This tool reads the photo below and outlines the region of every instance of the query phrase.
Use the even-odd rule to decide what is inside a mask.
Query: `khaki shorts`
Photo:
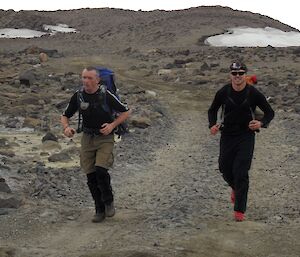
[[[113,154],[114,140],[114,135],[102,136],[94,136],[83,133],[81,140],[80,163],[82,170],[87,174],[91,173],[95,171],[95,166],[99,166],[108,169],[113,165],[114,158]]]

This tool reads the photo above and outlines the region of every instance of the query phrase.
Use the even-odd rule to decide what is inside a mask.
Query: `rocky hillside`
[[[22,11],[18,12],[10,11],[0,11],[0,28],[10,27],[17,28],[42,29],[43,24],[55,25],[58,23],[66,24],[78,30],[81,33],[73,34],[62,34],[55,37],[44,39],[34,39],[35,44],[45,47],[52,47],[57,45],[58,49],[65,52],[70,52],[67,42],[72,41],[77,46],[76,53],[98,53],[110,51],[120,51],[129,47],[140,50],[148,50],[152,48],[158,48],[167,49],[181,47],[191,49],[203,44],[205,37],[225,32],[227,28],[239,26],[260,27],[264,27],[268,26],[280,29],[284,31],[289,31],[294,29],[286,25],[265,16],[248,12],[235,11],[230,8],[220,7],[200,7],[177,11],[153,11],[149,12],[114,9],[86,9],[65,11],[47,12]],[[19,40],[18,46],[25,45],[26,40]]]

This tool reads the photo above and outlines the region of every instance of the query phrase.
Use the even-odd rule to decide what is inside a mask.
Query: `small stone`
[[[47,132],[45,136],[42,138],[42,142],[44,142],[48,140],[58,142],[58,138],[55,136],[57,135],[55,135],[51,132]]]

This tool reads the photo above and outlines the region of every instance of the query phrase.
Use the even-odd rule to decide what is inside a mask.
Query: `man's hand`
[[[259,130],[261,128],[262,124],[260,121],[256,120],[251,120],[249,123],[249,127],[248,125],[249,129],[251,129],[253,131]]]
[[[64,130],[64,135],[70,138],[74,136],[75,132],[76,132],[75,129],[68,126],[68,128],[67,126]]]
[[[108,135],[113,131],[114,127],[111,123],[105,123],[102,125],[102,129],[101,127],[100,132],[104,135]]]
[[[218,133],[220,126],[220,124],[216,124],[210,128],[210,131],[212,135],[216,135]]]

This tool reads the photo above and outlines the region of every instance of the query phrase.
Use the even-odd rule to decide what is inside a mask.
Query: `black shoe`
[[[114,202],[109,203],[111,204],[105,204],[105,216],[108,217],[112,217],[114,216],[116,211],[115,212]]]
[[[103,212],[99,212],[101,213],[96,213],[93,218],[92,221],[92,222],[97,223],[98,223],[102,222],[105,218],[105,213]]]

